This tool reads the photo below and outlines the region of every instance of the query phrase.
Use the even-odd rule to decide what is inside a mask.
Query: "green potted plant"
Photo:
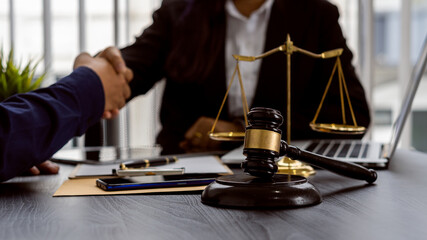
[[[40,86],[46,75],[46,72],[40,76],[34,79],[35,71],[37,66],[40,61],[39,61],[34,64],[32,60],[28,61],[24,68],[21,68],[21,64],[17,65],[14,62],[13,48],[10,50],[7,59],[3,52],[3,48],[0,51],[0,102],[11,96],[18,93],[22,93],[34,90]]]

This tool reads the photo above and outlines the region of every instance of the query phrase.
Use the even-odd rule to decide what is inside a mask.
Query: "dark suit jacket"
[[[163,2],[162,7],[153,14],[153,24],[144,31],[131,46],[122,49],[122,53],[127,65],[134,71],[135,77],[131,83],[131,87],[133,96],[144,94],[159,80],[166,77],[166,85],[162,101],[160,117],[163,128],[156,140],[170,153],[179,151],[178,144],[182,139],[187,129],[202,115],[215,118],[218,111],[226,90],[224,45],[225,47],[225,24],[221,32],[224,40],[221,44],[223,49],[215,60],[215,67],[209,77],[200,83],[183,83],[177,79],[171,78],[165,68],[165,62],[170,52],[171,40],[177,36],[172,36],[174,25],[179,19],[187,6],[189,0],[171,0]],[[339,15],[336,7],[324,0],[276,0],[273,6],[268,26],[265,47],[265,51],[275,48],[284,43],[288,33],[296,46],[317,53],[337,48],[344,48],[341,58],[344,74],[358,125],[368,126],[370,121],[369,111],[364,92],[351,63],[353,55],[347,46],[338,22]],[[314,132],[309,128],[309,123],[313,118],[320,101],[336,59],[321,60],[308,57],[299,53],[293,53],[291,64],[291,129],[292,139],[321,138],[331,138],[338,137]],[[262,60],[258,86],[252,107],[258,106],[275,108],[286,114],[287,95],[286,78],[286,56],[282,53],[277,53]],[[317,122],[329,122],[342,123],[338,86],[338,79],[334,79]],[[229,120],[226,106],[221,115],[222,119]],[[352,123],[351,118],[347,107],[347,122]],[[281,128],[284,130],[282,135],[286,136],[286,128]],[[196,12],[204,9],[195,9]],[[197,26],[194,31],[198,31]],[[178,36],[183,38],[187,36]]]

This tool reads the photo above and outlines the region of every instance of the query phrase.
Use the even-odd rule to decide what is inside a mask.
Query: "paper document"
[[[225,165],[221,161],[218,156],[212,155],[205,156],[201,156],[187,157],[179,158],[177,162],[169,164],[156,167],[156,169],[165,169],[180,168],[184,168],[185,174],[232,174],[232,171]],[[116,169],[119,168],[119,164],[98,165],[84,164],[79,164],[69,177],[70,178],[81,178],[99,176],[113,176],[112,169]]]

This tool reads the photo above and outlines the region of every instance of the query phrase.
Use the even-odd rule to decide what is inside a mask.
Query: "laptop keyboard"
[[[334,143],[327,153],[326,152],[326,156],[330,157],[334,157],[340,145],[339,143]]]
[[[333,158],[333,157],[346,158],[366,158],[369,148],[369,144],[358,141],[345,142],[339,141],[330,141],[326,142],[322,141],[315,141],[310,144],[305,150],[318,154]]]

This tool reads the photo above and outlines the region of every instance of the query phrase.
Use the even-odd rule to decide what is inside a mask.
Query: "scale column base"
[[[311,166],[303,163],[299,161],[294,160],[288,157],[285,157],[283,158],[277,162],[278,170],[277,174],[297,175],[298,176],[308,177],[314,175],[316,172]]]

